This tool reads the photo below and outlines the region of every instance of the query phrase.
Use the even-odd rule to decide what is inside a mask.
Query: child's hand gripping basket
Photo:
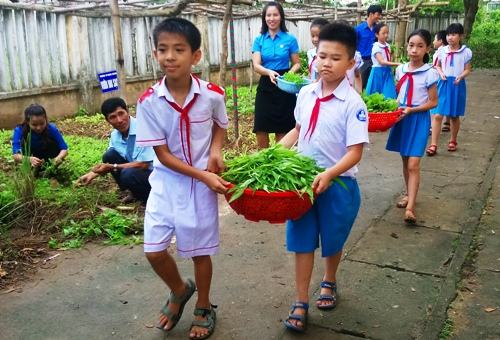
[[[290,191],[276,192],[268,192],[261,190],[254,191],[246,188],[242,196],[230,203],[231,208],[248,220],[256,222],[261,221],[266,221],[277,224],[284,223],[289,219],[297,219],[301,217],[311,208],[312,204],[308,194],[301,195],[295,192]],[[225,197],[228,203],[233,193],[226,193]],[[227,187],[232,188],[232,183]]]
[[[311,83],[311,80],[304,78],[303,79],[303,83],[299,84],[294,83],[294,82],[287,81],[282,77],[284,76],[278,76],[277,79],[277,84],[278,88],[285,92],[293,94],[297,94],[303,86],[307,85]]]
[[[395,124],[402,113],[401,109],[391,112],[368,112],[368,132],[383,132],[389,129]]]

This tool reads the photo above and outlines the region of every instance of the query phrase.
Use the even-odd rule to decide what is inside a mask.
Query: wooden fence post
[[[196,18],[197,25],[201,33],[201,48],[202,54],[201,65],[202,74],[201,78],[207,81],[210,81],[210,51],[209,47],[208,26],[208,16],[204,15],[197,15]]]
[[[110,0],[111,16],[113,31],[115,50],[115,58],[118,76],[119,90],[119,96],[122,97],[126,94],[126,75],[124,67],[124,60],[122,44],[122,35],[120,19],[120,15],[118,5],[118,0]]]

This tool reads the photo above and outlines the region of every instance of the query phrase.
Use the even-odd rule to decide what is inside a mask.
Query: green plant
[[[227,169],[221,176],[235,186],[228,191],[233,194],[229,202],[234,201],[242,195],[245,189],[249,188],[253,190],[263,190],[268,192],[285,191],[295,191],[301,194],[307,193],[312,201],[314,198],[312,187],[312,183],[316,175],[324,170],[316,165],[314,160],[299,154],[296,151],[287,149],[278,144],[250,155],[245,154],[226,161]],[[348,187],[338,178],[334,179],[346,189]]]
[[[251,88],[247,86],[241,86],[243,87],[238,87],[237,91],[238,99],[237,97],[238,107],[238,112],[243,115],[250,114],[254,112],[254,104],[256,92],[256,86]],[[226,94],[226,107],[228,114],[234,110],[233,91],[232,87],[229,86],[225,88]]]
[[[86,108],[82,105],[80,105],[76,113],[75,112],[75,116],[88,116],[89,114],[89,113]]]
[[[62,230],[63,241],[59,242],[55,239],[50,239],[48,245],[52,248],[79,248],[87,241],[94,238],[105,237],[105,244],[137,244],[143,241],[137,234],[141,229],[138,225],[137,217],[131,217],[123,215],[117,211],[112,209],[108,209],[93,218],[89,218],[78,221],[73,220],[69,220]]]
[[[498,52],[500,49],[500,10],[488,12],[482,7],[477,14],[471,36],[467,42],[468,46],[473,51],[472,63],[474,67],[495,68],[500,68],[500,55]]]
[[[301,74],[291,72],[287,72],[283,75],[283,79],[286,81],[293,83],[297,85],[302,85],[308,82],[307,81]]]
[[[373,113],[380,112],[391,112],[396,111],[399,105],[396,99],[386,99],[383,94],[378,93],[374,93],[370,95],[368,95],[363,91],[362,96],[363,101],[366,103],[368,111]]]
[[[13,185],[14,183],[14,192],[16,197],[21,203],[25,203],[29,202],[33,199],[35,187],[35,177],[30,160],[31,148],[30,150],[31,140],[31,132],[27,134],[27,138],[23,146],[23,156],[21,162],[19,166],[15,168]]]
[[[439,340],[444,340],[448,339],[453,335],[453,331],[454,325],[452,320],[448,318],[447,318],[444,323],[440,333],[439,336]]]
[[[308,76],[309,74],[309,67],[308,63],[307,52],[305,51],[301,51],[299,52],[300,64],[300,68],[298,72],[300,74],[304,76]]]

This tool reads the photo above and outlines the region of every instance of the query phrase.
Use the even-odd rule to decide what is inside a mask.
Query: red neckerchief
[[[409,85],[408,84],[407,99],[407,107],[411,107],[412,103],[413,91],[414,84],[413,79],[413,74],[412,72],[408,72],[404,74],[404,75],[398,82],[396,86],[396,90],[398,94],[399,94],[401,87],[404,82],[404,81],[408,79]]]
[[[312,73],[313,65],[316,59],[317,59],[317,55],[313,56],[313,57],[309,66],[309,73],[311,80],[312,78]]]
[[[453,51],[449,50],[451,51],[447,52],[447,56],[445,61],[445,65],[447,62],[449,57],[450,59],[449,67],[450,66],[454,66],[454,62],[453,64],[454,59],[453,56],[461,51]]]
[[[181,141],[182,149],[186,161],[189,165],[193,166],[192,161],[191,149],[190,136],[190,125],[189,112],[192,107],[195,103],[198,97],[199,93],[194,93],[194,96],[188,104],[182,108],[176,103],[170,101],[165,98],[165,99],[171,106],[173,108],[180,113],[180,118],[179,125]],[[186,142],[187,146],[185,145],[184,138],[184,129],[186,134]],[[198,86],[201,86],[199,81],[196,77],[192,77],[198,82]],[[187,148],[187,153],[185,152]],[[185,128],[183,128],[183,124]]]
[[[439,56],[436,56],[435,61],[434,59],[433,67],[436,67],[439,60]],[[436,53],[438,53],[437,51]]]
[[[334,94],[333,93],[329,95],[322,98],[316,98],[315,104],[312,111],[311,115],[308,129],[305,135],[304,136],[304,140],[309,132],[310,133],[309,137],[309,141],[311,138],[313,133],[314,133],[319,115],[320,105],[321,102],[325,102],[330,100],[334,98]]]
[[[386,55],[387,61],[391,61],[391,57],[390,50],[388,46],[385,46],[383,47]]]

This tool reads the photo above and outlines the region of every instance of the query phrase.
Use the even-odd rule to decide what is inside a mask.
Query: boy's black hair
[[[387,26],[387,24],[385,23],[379,23],[375,25],[374,29],[374,33],[377,34],[378,34],[383,27]]]
[[[407,39],[407,42],[409,42],[410,38],[416,35],[420,36],[424,41],[427,47],[431,46],[432,42],[432,36],[430,32],[428,30],[424,29],[417,29],[410,33],[410,34]],[[424,56],[423,61],[424,63],[428,63],[430,59],[429,55],[427,52]]]
[[[446,34],[446,30],[441,30],[436,33],[437,40],[441,41],[444,46],[447,46],[448,44],[446,37],[447,33]]]
[[[344,24],[335,22],[324,26],[321,30],[319,36],[319,41],[328,41],[337,42],[345,46],[349,54],[350,58],[354,58],[357,43],[356,39],[356,32],[352,26]]]
[[[310,26],[311,28],[315,26],[319,27],[320,29],[324,26],[330,23],[329,22],[327,19],[323,18],[317,18],[313,20]]]
[[[106,120],[110,114],[114,112],[118,107],[122,108],[128,112],[128,108],[126,103],[122,98],[118,97],[107,98],[102,104],[101,107],[101,113],[105,116]]]
[[[367,16],[368,16],[372,13],[378,13],[382,14],[383,13],[383,9],[382,9],[381,5],[377,4],[372,4],[374,5],[370,5],[367,10]]]
[[[288,32],[288,31],[285,24],[285,14],[282,6],[280,3],[273,1],[269,1],[264,7],[262,13],[262,24],[260,33],[263,34],[267,33],[269,29],[268,27],[265,19],[267,10],[269,7],[276,7],[278,10],[280,14],[281,19],[280,26],[280,30],[283,32]]]
[[[191,48],[192,52],[196,51],[200,49],[201,43],[201,35],[199,30],[193,23],[188,20],[181,18],[175,17],[173,18],[168,18],[162,21],[156,25],[153,31],[153,39],[155,48],[157,48],[158,44],[159,35],[162,33],[172,33],[181,35],[185,37],[187,41]]]
[[[446,30],[446,34],[464,34],[464,27],[459,23],[453,23],[449,25]]]
[[[22,130],[21,145],[25,146],[28,138],[28,134],[30,133],[31,129],[29,124],[31,117],[35,116],[40,117],[44,117],[48,125],[48,120],[45,108],[39,104],[35,103],[30,105],[25,109],[24,114],[24,119],[20,126]],[[46,128],[41,135],[42,146],[45,146],[47,143],[49,138],[48,129]]]

